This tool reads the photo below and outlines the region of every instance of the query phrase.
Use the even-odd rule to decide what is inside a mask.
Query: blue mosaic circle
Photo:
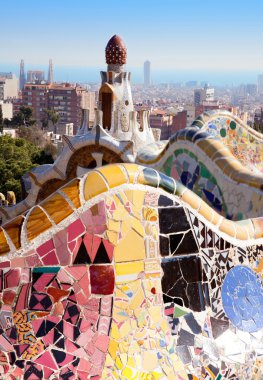
[[[229,271],[226,276],[222,286],[222,299],[224,311],[234,326],[243,331],[249,332],[251,333],[260,330],[263,326],[263,287],[260,279],[250,268],[243,266],[236,266]]]

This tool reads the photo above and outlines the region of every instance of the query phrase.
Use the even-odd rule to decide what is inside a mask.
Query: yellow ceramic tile
[[[141,306],[145,299],[145,296],[143,291],[141,287],[137,292],[135,296],[133,297],[131,302],[130,303],[129,308],[134,310],[135,309]]]
[[[48,229],[48,228],[52,227],[52,225],[49,219],[46,214],[40,207],[36,206],[31,210],[27,220],[27,224],[26,228],[27,232],[27,238],[30,240],[34,239],[37,236]]]
[[[2,255],[7,253],[11,250],[10,249],[5,236],[3,231],[1,227],[0,230],[0,255]]]
[[[3,226],[3,228],[11,239],[15,247],[18,249],[21,247],[20,236],[20,232],[24,221],[24,217],[23,216],[19,216],[17,217]]]
[[[118,233],[113,231],[109,231],[109,229],[106,233],[107,235],[107,239],[108,237],[109,242],[115,246],[118,244]]]
[[[135,218],[132,218],[132,227],[137,233],[143,237],[145,236],[145,232],[144,228],[139,220]]]
[[[57,224],[68,216],[73,213],[73,210],[69,204],[65,199],[63,196],[58,193],[56,193],[49,198],[41,203],[41,207],[43,207],[43,208],[56,224]]]
[[[128,180],[123,170],[122,170],[120,165],[114,164],[116,165],[110,165],[104,166],[99,169],[99,173],[100,171],[106,179],[109,186],[111,188],[115,187],[128,182]]]
[[[120,335],[118,327],[114,321],[113,321],[111,325],[110,337],[113,339],[118,340],[120,339]]]
[[[150,308],[149,307],[148,311],[151,318],[154,322],[158,323],[160,321],[162,313],[162,310],[160,306],[154,306]]]
[[[116,358],[116,356],[118,348],[118,344],[115,340],[111,339],[110,340],[108,350],[109,353],[112,359],[115,360]]]
[[[145,191],[142,191],[136,190],[133,195],[133,203],[137,210],[138,211],[140,212],[142,209],[144,203]]]
[[[79,196],[79,179],[75,179],[69,182],[69,183],[60,189],[71,201],[76,209],[80,207],[81,206]]]
[[[120,223],[121,222],[117,221],[110,219],[108,222],[108,226],[107,226],[109,230],[117,232],[121,231],[120,230]]]
[[[139,379],[138,378],[138,373],[136,369],[128,367],[127,367],[122,371],[122,375],[126,378],[124,379],[133,380]]]
[[[158,366],[158,362],[157,353],[153,352],[143,352],[142,355],[143,370],[148,372],[152,371]]]
[[[133,199],[134,191],[132,190],[125,190],[125,194],[128,200],[133,204]]]
[[[125,337],[126,336],[131,333],[132,330],[131,325],[129,320],[127,320],[127,321],[123,323],[119,330],[121,338]]]
[[[88,200],[92,198],[97,195],[107,191],[108,189],[106,182],[100,174],[96,172],[90,172],[87,177],[85,181],[84,188],[84,196],[85,200]]]
[[[115,247],[114,252],[114,258],[117,263],[120,262],[128,262],[133,261],[140,260],[144,259],[145,255],[145,249],[144,240],[142,236],[141,236],[133,230],[130,230],[124,238],[120,240],[119,244]]]
[[[146,221],[155,222],[158,220],[157,210],[154,208],[148,207],[144,207],[143,210],[143,216]]]

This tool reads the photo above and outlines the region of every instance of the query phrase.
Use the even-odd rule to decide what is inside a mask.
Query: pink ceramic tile
[[[30,282],[31,272],[32,271],[28,268],[23,268],[21,271],[20,280],[20,284],[25,284]]]
[[[53,250],[46,255],[47,256],[42,257],[42,261],[44,265],[46,265],[50,266],[59,264],[59,262],[55,252],[55,250]]]
[[[99,335],[95,343],[95,345],[98,349],[104,353],[106,353],[109,345],[109,336],[105,335]]]
[[[67,240],[67,230],[65,229],[63,230],[58,232],[54,237],[54,244],[56,248],[56,251],[57,255],[60,265],[69,265],[71,261],[71,255],[68,249]]]
[[[52,282],[56,275],[55,273],[43,273],[34,283],[34,287],[35,291],[40,292],[45,292],[47,286]]]
[[[66,270],[68,269],[68,267],[66,268],[61,268],[58,273],[57,275],[57,279],[62,283],[68,283],[70,284],[74,282],[73,279]]]
[[[6,338],[2,335],[0,335],[0,345],[2,349],[3,350],[9,352],[7,351],[12,351],[13,349],[13,347],[7,339],[4,339]]]
[[[25,267],[26,259],[23,257],[16,257],[11,260],[11,268],[21,268]]]
[[[15,308],[15,311],[20,311],[26,309],[28,306],[28,299],[31,286],[31,284],[29,283],[22,285],[22,286],[19,293]]]
[[[87,304],[87,303],[89,299],[90,293],[89,294],[89,289],[87,289],[86,292],[82,292],[82,291],[77,293],[76,296],[77,303],[82,306]]]
[[[89,373],[88,372],[90,371],[91,367],[91,365],[89,361],[82,358],[79,363],[78,368],[81,371]],[[86,375],[87,377],[87,374]]]
[[[79,327],[81,332],[86,332],[88,329],[90,325],[90,323],[84,319],[82,319],[81,322],[80,327]],[[92,336],[94,335],[93,331],[89,331],[89,332]]]
[[[54,372],[54,371],[49,368],[44,366],[44,379],[49,379]]]
[[[89,309],[94,311],[98,311],[99,310],[99,306],[100,300],[99,298],[91,298],[88,302],[86,306],[88,310]]]
[[[3,303],[8,305],[12,305],[14,300],[16,296],[16,292],[13,290],[4,290],[2,296]]]
[[[58,369],[58,367],[53,357],[49,351],[45,351],[42,355],[34,360],[37,364],[42,364],[40,365],[46,366],[51,369],[56,370]]]
[[[81,346],[81,347],[85,347],[89,342],[91,342],[95,334],[90,328],[89,330],[88,330],[84,332],[79,336],[77,340],[77,344]],[[92,343],[93,345],[93,342]]]
[[[111,262],[112,262],[113,256],[114,246],[108,241],[104,239],[103,238],[103,243],[105,248],[110,261]]]
[[[112,297],[111,297],[106,296],[101,298],[101,305],[100,314],[103,316],[111,316],[112,308]]]
[[[4,276],[4,287],[7,288],[17,287],[20,281],[20,273],[21,273],[20,269],[11,269],[5,273]]]
[[[10,261],[3,261],[5,262],[0,263],[0,269],[3,268],[10,268],[11,264]]]
[[[72,224],[68,226],[67,231],[68,229],[68,242],[69,242],[75,239],[81,235],[85,233],[85,228],[81,220],[79,219],[78,219],[72,223]]]
[[[88,273],[89,272],[85,273],[83,277],[80,279],[78,283],[81,288],[84,292],[88,290],[89,289],[90,281]]]
[[[54,249],[54,247],[53,240],[51,239],[49,240],[37,248],[37,251],[40,256],[41,257],[48,253],[49,252],[53,249]]]
[[[72,354],[72,352],[73,354],[75,350],[76,351],[78,347],[73,343],[75,342],[71,342],[69,339],[66,339],[65,346],[65,351]]]
[[[88,269],[87,269],[86,265],[74,265],[76,266],[71,266],[64,269],[73,277],[74,281],[78,281],[79,280],[86,274]]]
[[[28,256],[25,258],[26,266],[29,267],[35,267],[42,266],[42,264],[39,257],[37,253],[34,254],[30,256]]]
[[[62,303],[61,302],[57,302],[54,307],[53,312],[54,315],[57,316],[61,316],[63,315],[65,310],[64,311],[64,307]]]

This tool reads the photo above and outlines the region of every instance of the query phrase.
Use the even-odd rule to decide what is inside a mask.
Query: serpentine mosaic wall
[[[219,111],[218,110],[206,112],[194,121],[193,126],[196,126],[209,133],[214,138],[222,141],[223,143],[240,162],[254,172],[259,172],[263,173],[263,151],[262,147],[263,141],[263,135],[257,132],[245,125],[241,120],[230,113],[225,111]]]
[[[226,111],[216,111],[203,114],[189,127],[174,134],[165,145],[161,142],[147,145],[144,149],[139,152],[136,160],[140,164],[150,166],[181,182],[196,193],[207,203],[222,215],[231,220],[240,220],[248,218],[261,216],[263,212],[263,173],[260,168],[263,162],[263,139],[262,135],[244,126],[238,118]],[[243,156],[239,155],[242,150]]]
[[[0,231],[1,274],[0,279],[1,300],[0,323],[0,371],[2,379],[202,379],[260,379],[263,374],[263,289],[262,285],[263,265],[263,219],[232,222],[221,217],[192,192],[170,178],[152,169],[125,164],[104,167],[66,185],[47,200],[30,210],[26,217],[20,217],[5,225]]]

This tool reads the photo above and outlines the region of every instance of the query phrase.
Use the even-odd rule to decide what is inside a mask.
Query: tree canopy
[[[11,190],[15,192],[18,201],[22,200],[22,195],[20,178],[32,168],[41,164],[49,163],[53,163],[52,156],[43,149],[36,146],[22,138],[13,138],[7,135],[0,136],[0,192],[6,195],[7,191]]]

